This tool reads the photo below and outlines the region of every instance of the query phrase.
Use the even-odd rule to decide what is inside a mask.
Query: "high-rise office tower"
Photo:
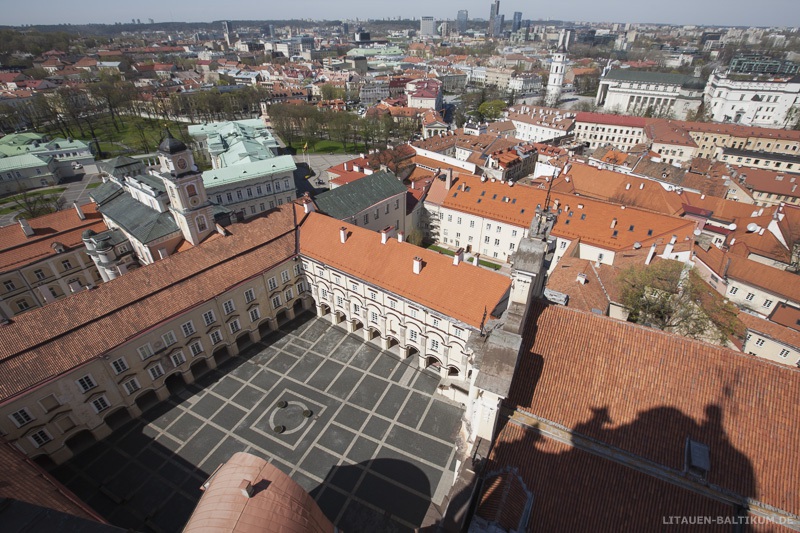
[[[500,14],[497,14],[494,20],[493,36],[498,37],[502,37],[503,35],[504,19],[504,15]]]
[[[496,24],[497,26],[496,20],[499,16],[500,0],[496,0],[491,4],[490,11],[489,25],[487,31],[490,36],[495,36]]]
[[[457,16],[457,31],[462,34],[466,32],[468,21],[468,10],[459,10]]]
[[[514,12],[513,17],[512,27],[511,31],[513,32],[517,32],[522,26],[522,13],[520,12]]]
[[[424,16],[420,18],[420,34],[424,36],[433,36],[437,34],[436,29],[435,21],[433,17],[428,16]]]

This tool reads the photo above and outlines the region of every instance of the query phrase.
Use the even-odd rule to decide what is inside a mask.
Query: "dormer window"
[[[692,438],[686,438],[685,465],[685,471],[706,480],[710,467],[710,451],[707,445],[691,439]]]

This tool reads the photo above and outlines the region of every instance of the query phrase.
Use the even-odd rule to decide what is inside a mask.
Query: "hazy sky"
[[[368,0],[296,0],[285,2],[266,0],[191,0],[187,1],[143,0],[128,1],[110,0],[36,0],[25,2],[17,0],[0,0],[0,25],[79,23],[94,22],[103,23],[128,22],[135,17],[145,22],[152,17],[156,22],[173,21],[192,21],[282,19],[299,18],[338,19],[435,16],[439,19],[455,18],[458,9],[467,9],[471,18],[489,18],[490,0],[406,0],[399,2]],[[513,0],[501,0],[501,12],[510,20],[514,11],[521,11],[524,19],[555,19],[579,21],[635,22],[655,22],[681,24],[760,26],[800,26],[800,0],[558,0],[553,2]]]

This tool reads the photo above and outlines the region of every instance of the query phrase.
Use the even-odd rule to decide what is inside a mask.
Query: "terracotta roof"
[[[531,309],[531,319],[522,344],[531,356],[520,358],[507,403],[576,432],[679,473],[684,471],[686,438],[708,445],[712,459],[707,483],[797,515],[800,511],[800,496],[795,483],[800,477],[800,463],[793,445],[800,440],[800,428],[793,415],[800,383],[800,371],[740,353],[644,327],[562,307],[537,304]],[[598,497],[602,499],[604,476],[588,478]],[[560,490],[574,490],[581,483],[571,483]]]
[[[782,296],[795,303],[800,302],[800,285],[796,274],[782,270],[723,251],[711,245],[707,251],[700,247],[695,248],[696,257],[711,269],[721,278],[730,278],[765,290],[773,294]]]
[[[537,204],[544,204],[546,197],[546,190],[518,185],[512,187],[499,181],[488,180],[484,181],[477,177],[465,175],[460,175],[453,178],[453,185],[443,202],[443,206],[452,209],[523,227],[529,227],[534,215]],[[504,198],[510,199],[505,202]]]
[[[105,520],[69,490],[47,473],[43,469],[4,440],[0,440],[0,469],[3,473],[3,481],[0,485],[0,500],[12,499],[51,509],[71,515],[105,524]],[[14,526],[9,526],[14,531]]]
[[[644,128],[647,123],[647,119],[640,117],[584,112],[579,112],[575,118],[575,122],[588,123],[594,123],[630,127]]]
[[[0,228],[0,271],[5,271],[20,267],[56,254],[51,245],[56,241],[68,248],[83,247],[82,233],[89,229],[100,232],[106,229],[101,216],[97,211],[95,204],[91,203],[80,207],[86,216],[85,220],[80,219],[75,209],[70,207],[54,213],[27,220],[34,232],[34,236],[26,237],[18,223]]]
[[[793,329],[796,331],[800,332],[800,308],[794,307],[780,301],[770,317],[770,320],[776,323]]]
[[[209,239],[199,246],[136,270],[92,290],[80,292],[15,317],[11,323],[0,327],[3,337],[0,347],[0,400],[6,400],[29,388],[89,361],[126,342],[148,329],[218,295],[224,289],[258,274],[289,258],[296,253],[293,208],[288,204],[261,217],[227,228],[233,235],[219,239]]]
[[[757,191],[764,192],[781,196],[800,197],[800,193],[798,181],[800,175],[765,169],[761,169],[739,166],[732,166],[735,176],[744,180],[747,187]]]
[[[316,213],[311,213],[300,225],[300,250],[302,254],[347,273],[472,326],[479,328],[486,310],[490,315],[510,288],[510,278],[464,262],[454,267],[452,258],[393,239],[382,245],[381,237],[378,233]],[[421,257],[423,264],[420,274],[414,274],[412,268],[414,257]],[[345,227],[349,237],[343,245],[340,241],[339,229]]]
[[[533,505],[526,531],[585,531],[589,523],[591,531],[600,533],[626,531],[657,531],[682,526],[664,526],[663,517],[734,516],[735,511],[732,507],[698,495],[690,490],[681,488],[561,442],[511,421],[505,424],[496,438],[486,467],[488,471],[509,468],[515,469],[533,495]],[[503,517],[504,523],[518,523],[521,517],[517,505]],[[485,489],[477,514],[483,517],[490,497]],[[703,531],[730,531],[731,525],[718,528],[702,526]],[[635,431],[637,426],[631,425],[631,431]]]
[[[658,143],[696,148],[697,145],[688,132],[677,124],[673,124],[670,120],[653,120],[645,127],[645,132],[652,141]]]
[[[311,496],[296,482],[279,469],[265,460],[249,453],[237,452],[212,475],[209,483],[183,531],[187,533],[264,533],[268,532],[295,533],[333,533],[334,527]],[[251,484],[252,496],[248,497],[242,492],[247,483]]]
[[[737,316],[744,324],[748,330],[760,333],[772,339],[794,347],[800,350],[800,332],[777,323],[740,311]],[[789,362],[794,364],[794,361]]]

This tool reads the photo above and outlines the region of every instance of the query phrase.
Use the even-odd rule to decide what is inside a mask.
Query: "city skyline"
[[[16,4],[12,12],[8,7],[3,14],[6,25],[38,25],[99,23],[110,24],[138,19],[145,21],[152,18],[157,22],[210,22],[220,20],[284,20],[308,18],[308,14],[313,13],[315,19],[324,20],[348,19],[413,18],[432,16],[439,20],[455,20],[458,10],[466,9],[472,14],[471,18],[487,18],[491,3],[487,0],[445,1],[432,6],[428,3],[416,0],[404,3],[401,12],[396,5],[377,4],[360,0],[334,4],[320,0],[302,0],[298,3],[266,7],[255,0],[238,0],[230,5],[200,0],[194,3],[190,12],[153,0],[142,0],[135,4],[111,5],[99,0],[87,0],[81,3],[82,10],[77,10],[71,5],[53,0],[44,0],[32,5]],[[631,10],[631,4],[624,0],[609,0],[601,4],[585,0],[568,0],[558,4],[534,9],[531,5],[519,0],[503,0],[500,13],[510,20],[514,11],[522,11],[524,19],[539,20],[561,20],[581,22],[657,23],[683,25],[750,26],[800,27],[800,14],[793,0],[764,0],[757,11],[752,9],[752,3],[741,0],[716,0],[700,3],[689,0],[673,0],[668,11],[657,9],[659,4],[651,0]]]

